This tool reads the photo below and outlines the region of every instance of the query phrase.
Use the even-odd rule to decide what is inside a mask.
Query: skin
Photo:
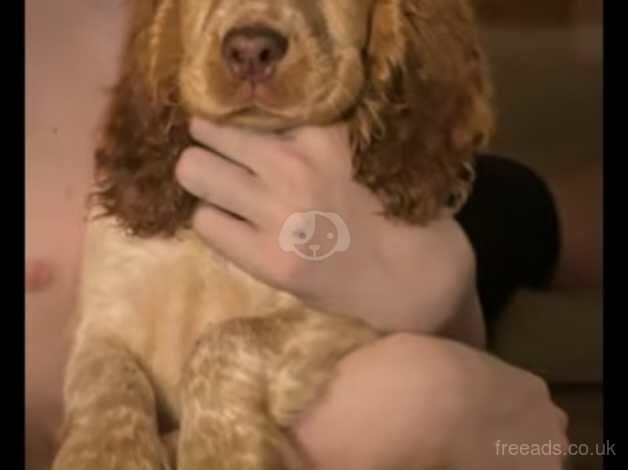
[[[270,201],[283,209],[277,219],[251,214],[262,229],[250,235],[251,246],[262,248],[297,198],[306,198],[344,214],[354,228],[360,253],[375,253],[379,277],[360,279],[359,259],[334,257],[328,267],[303,263],[293,257],[271,266],[262,257],[263,249],[240,253],[241,245],[214,238],[203,227],[218,215],[210,210],[198,211],[197,228],[207,241],[263,279],[300,294],[312,304],[323,305],[340,314],[358,313],[384,329],[397,333],[343,359],[337,375],[324,396],[294,425],[293,432],[316,469],[414,468],[442,465],[460,469],[559,469],[560,458],[551,456],[537,461],[525,456],[496,456],[495,442],[565,442],[565,415],[554,406],[541,379],[462,344],[417,333],[437,331],[473,344],[482,340],[475,336],[478,325],[472,314],[463,314],[475,298],[472,251],[459,226],[447,219],[426,229],[401,228],[372,217],[373,201],[357,188],[345,188],[342,161],[346,151],[342,128],[306,129],[286,141],[256,140],[253,149],[264,148],[264,157],[283,156],[282,160],[327,169],[318,159],[326,157],[340,165],[326,174],[298,172],[309,179],[304,192],[284,194],[271,190],[277,178],[289,182],[294,175],[279,164],[264,181]],[[62,369],[72,329],[72,311],[79,271],[83,225],[81,208],[90,180],[93,133],[107,98],[101,88],[111,83],[123,20],[122,2],[62,0],[53,7],[43,0],[27,1],[27,247],[27,337],[27,458],[29,470],[48,468],[57,443],[61,406]],[[251,136],[228,132],[218,137],[210,125],[196,129],[203,140],[227,151],[233,158],[246,159],[257,153],[238,147]],[[191,174],[196,165],[216,164],[215,155],[190,149],[181,161]],[[186,181],[194,191],[207,191],[221,184],[216,180],[204,180],[197,182]],[[396,294],[377,295],[376,286],[389,293],[386,278],[395,279]],[[357,279],[349,290],[337,289],[334,279]],[[330,196],[328,188],[351,192],[350,199],[341,193]],[[391,312],[390,318],[379,318],[382,304]],[[244,229],[233,227],[232,237],[244,236]],[[72,71],[75,63],[82,63],[80,76]],[[360,233],[373,233],[372,237],[360,239]],[[237,178],[228,183],[231,188],[238,184]],[[185,180],[185,167],[178,173]]]
[[[475,289],[473,252],[460,228],[450,217],[444,217],[425,227],[414,227],[396,223],[380,216],[383,207],[372,193],[351,180],[351,153],[347,130],[343,125],[321,128],[303,128],[281,137],[217,126],[204,121],[192,120],[191,133],[196,140],[231,158],[221,158],[217,153],[194,146],[183,153],[176,171],[181,185],[206,203],[195,213],[194,226],[211,247],[229,258],[246,271],[274,286],[292,292],[314,307],[342,315],[357,316],[384,332],[439,332],[481,347],[484,342],[484,332]],[[316,210],[336,213],[345,223],[351,236],[350,248],[321,261],[313,262],[280,248],[278,241],[283,225],[290,215],[305,210]],[[416,269],[427,265],[431,269]]]

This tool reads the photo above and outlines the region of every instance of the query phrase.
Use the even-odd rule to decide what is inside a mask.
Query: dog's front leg
[[[65,390],[66,420],[62,445],[53,465],[53,470],[161,470],[170,468],[166,454],[159,438],[154,391],[144,372],[124,348],[105,341],[84,341],[84,345],[73,353],[67,368]]]
[[[375,334],[364,325],[356,321],[296,308],[263,318],[236,319],[211,327],[198,344],[187,368],[182,384],[182,410],[177,470],[280,470],[306,467],[285,431],[294,415],[302,410],[314,398],[330,375],[336,363],[344,354],[375,338]]]
[[[198,343],[185,372],[182,384],[182,406],[177,470],[285,470],[284,453],[291,449],[281,430],[268,411],[266,378],[269,356],[263,336],[264,322],[261,318],[249,319],[244,318],[231,320],[211,327]]]

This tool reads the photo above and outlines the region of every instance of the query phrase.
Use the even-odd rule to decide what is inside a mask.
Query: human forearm
[[[356,269],[356,278],[345,283],[348,287],[343,296],[332,300],[332,304],[323,306],[345,314],[358,316],[380,330],[388,333],[405,332],[441,335],[477,346],[483,345],[485,337],[482,312],[476,289],[475,262],[473,251],[461,228],[453,219],[448,218],[433,223],[426,227],[409,227],[381,220],[379,234],[371,234],[377,241],[375,250],[363,269]]]

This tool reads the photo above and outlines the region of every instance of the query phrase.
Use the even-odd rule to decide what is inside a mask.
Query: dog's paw
[[[304,459],[284,434],[271,432],[267,435],[250,435],[245,438],[227,430],[221,437],[215,436],[213,440],[199,433],[192,435],[183,433],[179,441],[177,470],[287,470],[296,468],[305,470],[310,467],[304,463]]]
[[[151,430],[135,428],[131,426],[124,429],[77,429],[70,432],[64,441],[55,459],[52,470],[171,470],[168,454],[162,442],[157,434]]]

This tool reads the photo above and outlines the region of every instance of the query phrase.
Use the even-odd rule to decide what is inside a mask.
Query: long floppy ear
[[[181,56],[177,0],[134,0],[131,7],[133,11],[118,82],[113,91],[113,98],[106,116],[101,138],[96,154],[96,189],[91,199],[104,214],[115,216],[124,228],[138,236],[171,235],[188,223],[196,201],[176,183],[174,170],[181,150],[188,145],[187,117],[179,104],[176,71]]]
[[[384,203],[386,215],[413,223],[425,223],[448,207],[456,210],[464,204],[473,182],[472,160],[474,153],[488,142],[493,130],[492,88],[475,26],[473,14],[467,0],[375,0],[367,56],[368,83],[361,103],[354,116],[351,129],[356,155],[354,163],[356,178],[376,192]]]

